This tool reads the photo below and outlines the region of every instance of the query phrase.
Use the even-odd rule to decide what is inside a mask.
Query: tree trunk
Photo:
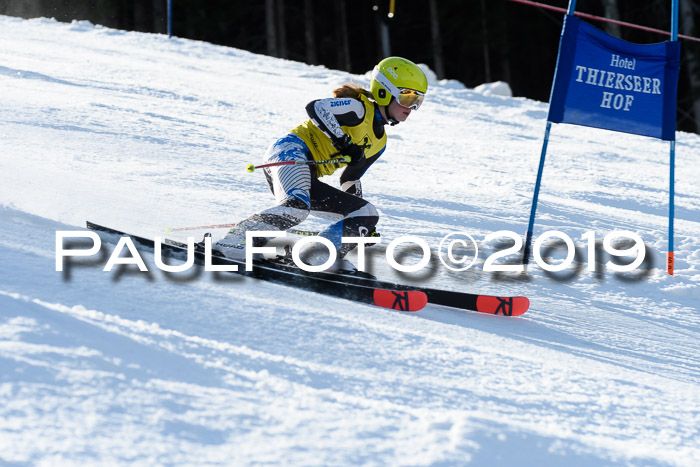
[[[153,32],[158,33],[167,33],[167,0],[152,0],[153,18]]]
[[[499,21],[496,34],[499,39],[497,46],[499,51],[500,65],[501,66],[499,79],[511,84],[512,82],[510,59],[510,47],[509,20],[506,11],[505,2],[502,2],[498,5],[497,14],[501,21]]]
[[[305,27],[305,40],[306,62],[309,64],[318,64],[315,36],[315,28],[314,15],[313,0],[305,0],[304,5]]]
[[[152,32],[153,23],[152,22],[148,5],[141,2],[134,2],[133,7],[133,18],[134,30],[144,32]]]
[[[604,8],[604,14],[606,18],[618,21],[620,20],[618,5],[617,0],[601,0]],[[605,25],[605,29],[607,33],[616,37],[622,38],[622,33],[620,25],[606,22]]]
[[[375,34],[378,39],[376,42],[377,45],[376,63],[391,55],[389,28],[385,20],[383,11],[376,3],[373,8],[374,12]]]
[[[277,9],[275,13],[276,17],[278,45],[279,57],[286,59],[287,57],[287,44],[286,37],[285,14],[284,0],[277,0]]]
[[[438,79],[443,79],[445,76],[443,61],[440,27],[437,6],[437,0],[429,0],[430,19],[432,44],[434,65],[434,70]]]
[[[378,33],[380,37],[380,60],[387,57],[391,56],[390,36],[389,27],[387,23],[383,19],[379,19],[378,26]]]
[[[700,58],[697,52],[697,47],[696,43],[688,41],[681,47],[685,58],[686,68],[688,72],[690,85],[690,97],[692,100],[692,108],[694,116],[696,131],[700,131]],[[683,35],[694,36],[695,30],[695,22],[693,14],[693,8],[689,0],[679,2],[680,5],[679,10],[680,28]]]
[[[275,0],[265,0],[266,35],[267,54],[274,57],[278,57],[277,38],[277,31],[275,17]]]
[[[134,10],[132,2],[122,2],[120,5],[120,10],[119,15],[121,24],[120,28],[128,30],[134,30]]]
[[[335,2],[336,8],[337,26],[338,24],[337,34],[339,46],[338,54],[339,58],[339,68],[346,71],[351,71],[350,51],[348,29],[347,25],[346,2],[345,0],[338,0]]]
[[[491,76],[490,55],[488,39],[488,28],[486,8],[485,0],[481,0],[482,20],[482,38],[483,56],[484,64],[485,82],[491,82]]]

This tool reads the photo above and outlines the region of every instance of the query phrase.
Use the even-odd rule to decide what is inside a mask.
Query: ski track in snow
[[[82,229],[86,219],[147,236],[162,235],[165,227],[232,222],[272,202],[263,178],[242,169],[261,158],[268,144],[305,118],[304,105],[350,79],[366,84],[369,78],[194,41],[113,30],[86,23],[0,17],[0,260],[0,464],[106,464],[479,465],[700,465],[700,286],[699,136],[678,132],[676,178],[676,276],[664,274],[668,193],[668,144],[646,138],[562,125],[553,128],[538,211],[536,235],[551,229],[564,231],[582,246],[581,234],[593,229],[599,238],[616,229],[639,233],[649,248],[648,273],[640,281],[607,270],[602,257],[597,271],[556,279],[532,265],[527,276],[485,274],[480,267],[495,246],[485,244],[473,269],[455,274],[434,261],[430,273],[401,276],[388,270],[381,248],[370,250],[374,272],[383,277],[442,288],[530,296],[532,309],[520,319],[481,315],[432,306],[411,315],[243,278],[195,271],[168,275],[154,268],[152,255],[144,253],[150,274],[127,267],[103,273],[105,258],[75,261],[65,273],[55,272],[55,231]],[[546,117],[546,104],[523,99],[482,95],[453,81],[432,82],[427,103],[404,124],[389,129],[388,150],[362,180],[365,193],[381,212],[379,229],[387,239],[418,234],[435,250],[443,235],[465,230],[479,240],[498,229],[524,234]],[[322,221],[311,219],[301,227],[318,228]]]

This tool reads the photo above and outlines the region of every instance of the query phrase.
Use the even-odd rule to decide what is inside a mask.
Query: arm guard
[[[338,147],[346,136],[340,126],[354,126],[360,124],[364,118],[365,112],[363,103],[357,99],[345,98],[328,98],[311,101],[306,107],[306,110],[313,123],[325,134],[330,138],[334,146]]]

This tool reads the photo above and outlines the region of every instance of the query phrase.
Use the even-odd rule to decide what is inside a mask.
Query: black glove
[[[341,155],[347,155],[352,159],[348,162],[348,166],[352,166],[357,164],[361,162],[365,157],[364,152],[364,148],[353,143],[352,142],[350,137],[351,136],[347,135],[338,141],[335,145]]]

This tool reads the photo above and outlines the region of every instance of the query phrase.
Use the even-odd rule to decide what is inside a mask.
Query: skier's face
[[[411,113],[411,109],[402,106],[395,100],[397,99],[392,99],[390,103],[387,107],[387,112],[390,117],[399,122],[404,122],[408,118]]]

